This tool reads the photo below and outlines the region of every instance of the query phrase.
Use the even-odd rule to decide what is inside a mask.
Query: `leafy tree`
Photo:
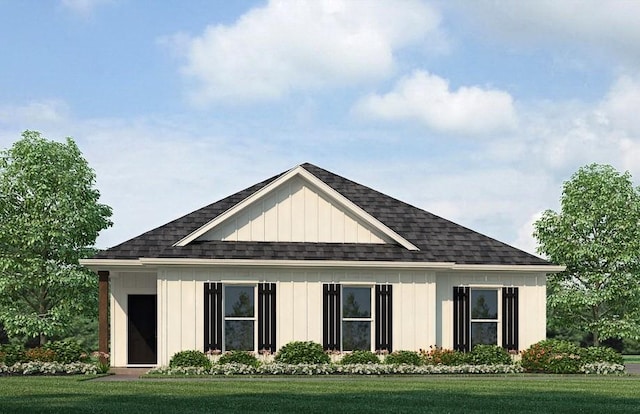
[[[40,337],[40,343],[46,343],[47,337],[63,335],[68,332],[71,320],[95,308],[97,281],[94,274],[78,264],[78,260],[88,254],[100,231],[110,226],[111,207],[98,203],[99,193],[94,187],[95,175],[73,140],[68,137],[64,143],[47,140],[34,131],[25,131],[20,139],[9,149],[0,152],[0,320],[8,334]]]
[[[566,266],[565,272],[549,275],[547,283],[548,291],[549,321],[551,326],[576,328],[592,334],[595,345],[608,338],[639,338],[640,331],[640,189],[634,187],[629,173],[620,174],[612,166],[592,164],[579,169],[564,185],[560,213],[547,210],[535,224],[534,235],[539,243],[538,251],[554,262]]]

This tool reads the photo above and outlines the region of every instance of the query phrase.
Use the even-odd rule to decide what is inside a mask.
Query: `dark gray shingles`
[[[452,262],[460,264],[535,265],[550,264],[544,260],[379,192],[306,162],[302,167],[420,249],[419,251],[410,251],[399,245],[335,243],[235,242],[212,241],[206,242],[195,242],[183,247],[171,247],[177,242],[278,178],[280,174],[175,220],[98,254],[95,258],[128,259],[143,257],[154,258],[251,259],[296,260],[395,261],[424,262]]]

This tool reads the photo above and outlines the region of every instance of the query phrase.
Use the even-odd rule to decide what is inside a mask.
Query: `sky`
[[[52,141],[72,137],[95,172],[102,202],[113,207],[113,226],[99,235],[96,247],[108,248],[306,161],[534,254],[533,223],[545,209],[558,210],[563,184],[579,167],[592,163],[610,164],[620,171],[629,171],[638,185],[640,175],[640,2],[592,0],[526,1],[316,0],[312,1],[114,0],[0,0],[0,149],[10,148],[24,130],[36,130]]]

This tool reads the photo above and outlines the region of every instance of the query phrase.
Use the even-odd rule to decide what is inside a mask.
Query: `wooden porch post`
[[[99,283],[99,313],[98,317],[99,327],[99,342],[98,347],[99,352],[105,353],[101,355],[109,354],[109,323],[108,319],[109,295],[109,271],[98,271]],[[104,357],[100,357],[102,363],[106,363],[108,359]]]

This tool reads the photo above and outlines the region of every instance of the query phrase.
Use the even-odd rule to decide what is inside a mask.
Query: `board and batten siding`
[[[245,241],[300,242],[365,243],[385,243],[390,242],[387,237],[372,229],[370,225],[350,215],[343,206],[338,205],[308,182],[299,177],[295,177],[267,195],[259,199],[249,206],[226,220],[200,237],[199,240]]]
[[[458,286],[464,286],[474,288],[488,288],[517,287],[519,292],[518,297],[518,346],[520,350],[527,349],[533,344],[546,338],[546,273],[525,273],[491,272],[461,273],[441,273],[436,276],[437,305],[435,322],[437,326],[437,335],[436,339],[438,346],[448,349],[453,349],[453,287]],[[499,308],[501,308],[501,302],[499,298]],[[502,331],[499,326],[498,332]]]
[[[128,295],[139,294],[156,294],[157,289],[156,272],[112,272],[110,276],[110,286],[111,290],[110,295],[110,339],[111,343],[110,354],[111,366],[122,367],[127,365],[128,351],[127,347],[128,343]]]

